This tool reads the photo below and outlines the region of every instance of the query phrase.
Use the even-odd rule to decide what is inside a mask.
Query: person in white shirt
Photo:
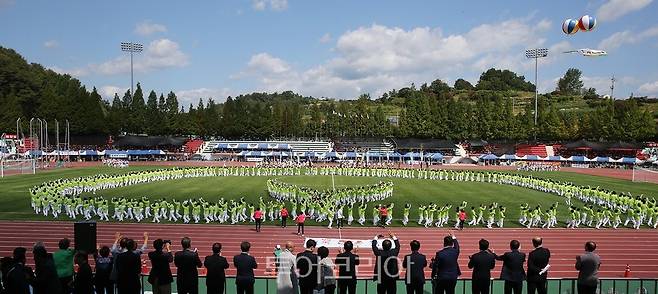
[[[294,250],[294,244],[290,241],[286,243],[285,248],[279,255],[276,262],[277,264],[277,294],[288,294],[290,293],[295,294],[299,292],[298,285],[298,281],[296,269],[296,256],[293,254]]]

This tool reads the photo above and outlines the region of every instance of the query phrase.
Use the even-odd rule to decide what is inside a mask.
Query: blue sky
[[[141,42],[146,50],[135,57],[135,80],[141,82],[144,89],[160,92],[175,91],[185,104],[209,97],[221,102],[229,95],[259,91],[276,91],[291,90],[307,95],[352,99],[365,92],[377,97],[383,92],[414,83],[418,85],[439,78],[452,83],[460,76],[475,83],[481,72],[491,67],[511,69],[534,80],[534,62],[525,59],[523,50],[537,46],[550,48],[549,58],[540,62],[540,90],[545,91],[554,89],[556,80],[571,66],[582,69],[586,86],[596,87],[601,94],[609,94],[610,77],[616,76],[615,96],[622,98],[632,94],[658,96],[658,4],[652,0],[529,1],[352,1],[247,0],[221,1],[34,1],[0,0],[0,45],[15,49],[28,60],[77,77],[90,88],[95,86],[107,98],[130,87],[129,57],[120,50],[119,43],[123,41]],[[560,29],[565,18],[577,18],[586,14],[597,16],[598,24],[595,31],[566,35]],[[560,52],[580,48],[604,49],[610,54],[606,57],[590,58]]]

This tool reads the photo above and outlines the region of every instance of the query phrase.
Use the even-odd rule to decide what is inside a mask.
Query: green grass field
[[[554,195],[518,187],[484,183],[422,180],[414,179],[376,178],[335,176],[335,187],[359,186],[376,183],[382,180],[389,180],[394,182],[394,196],[385,202],[396,202],[395,218],[400,218],[404,203],[412,204],[411,220],[417,220],[417,207],[432,202],[439,204],[451,203],[455,208],[462,200],[468,201],[469,206],[497,202],[508,208],[507,217],[510,221],[505,226],[517,226],[512,222],[519,217],[519,203],[528,203],[532,206],[539,204],[546,208],[556,202],[560,203],[558,220],[566,220],[568,211],[563,199]],[[243,197],[249,202],[256,203],[261,196],[268,198],[266,191],[266,182],[269,177],[230,177],[194,178],[162,182],[157,182],[101,191],[97,194],[107,197],[113,196],[187,199],[203,197],[208,201],[222,197],[229,199]],[[20,175],[7,177],[0,180],[0,219],[9,220],[43,220],[51,218],[34,215],[30,207],[28,193],[29,188],[40,183],[61,178],[70,178],[105,173],[122,173],[138,170],[153,169],[158,167],[133,167],[122,169],[100,167],[98,168],[79,168],[42,172],[35,175]],[[634,183],[629,181],[563,172],[534,172],[534,176],[573,182],[580,185],[599,186],[618,191],[649,195],[655,197],[658,185],[645,183]],[[318,189],[328,189],[332,187],[332,180],[330,176],[284,176],[275,178],[285,182]]]

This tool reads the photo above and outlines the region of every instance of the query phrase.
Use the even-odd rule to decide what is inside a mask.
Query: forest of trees
[[[439,79],[419,87],[414,85],[385,93],[376,99],[364,94],[353,100],[320,99],[302,96],[290,91],[278,93],[253,93],[228,98],[221,104],[205,97],[193,105],[180,105],[175,93],[145,92],[138,82],[133,96],[129,91],[120,96],[116,94],[111,102],[103,100],[94,87],[90,92],[77,79],[51,71],[38,64],[29,64],[15,51],[0,47],[0,132],[14,132],[17,117],[26,123],[32,116],[49,120],[70,120],[72,134],[105,134],[194,135],[209,137],[263,139],[283,137],[384,137],[389,136],[449,139],[454,140],[473,139],[526,141],[535,138],[544,141],[563,141],[576,139],[642,141],[656,138],[656,123],[652,113],[641,107],[639,99],[613,100],[599,98],[595,89],[582,89],[579,69],[569,69],[556,87],[556,92],[539,96],[538,126],[534,127],[534,107],[533,103],[515,104],[519,93],[535,92],[534,85],[510,70],[490,69],[483,73],[475,86],[463,79],[457,79],[452,87]],[[586,109],[560,109],[558,103],[564,95],[584,95],[590,106]]]

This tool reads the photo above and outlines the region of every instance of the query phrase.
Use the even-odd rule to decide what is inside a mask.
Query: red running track
[[[627,263],[631,266],[633,277],[650,278],[658,278],[658,233],[654,230],[635,230],[553,229],[549,230],[527,229],[467,229],[456,233],[462,247],[459,263],[465,278],[470,278],[470,271],[467,267],[468,256],[478,251],[477,243],[480,238],[488,239],[496,252],[501,253],[507,250],[511,239],[521,240],[521,251],[528,253],[531,246],[531,237],[540,236],[544,238],[544,247],[551,249],[551,269],[549,275],[554,278],[572,278],[577,276],[574,266],[575,256],[582,253],[584,241],[593,240],[598,244],[597,252],[602,258],[600,277],[612,278],[621,277]],[[249,226],[178,224],[144,224],[98,223],[98,244],[111,246],[115,232],[120,232],[125,236],[138,240],[141,246],[142,233],[147,230],[151,240],[158,238],[174,240],[173,251],[180,250],[179,241],[184,235],[192,238],[192,246],[198,248],[201,258],[209,254],[212,242],[221,242],[223,246],[223,255],[229,257],[239,253],[239,242],[246,240],[252,243],[251,253],[256,257],[259,265],[256,275],[265,276],[266,257],[271,256],[275,245],[291,241],[295,242],[297,251],[302,249],[303,238],[295,235],[296,228],[290,227],[285,229],[264,225],[261,233],[257,233]],[[21,246],[29,248],[37,241],[43,241],[50,251],[56,250],[58,239],[65,237],[73,239],[73,222],[23,222],[5,221],[0,223],[0,256],[10,256],[14,247]],[[409,253],[409,243],[413,238],[421,241],[421,252],[431,258],[442,246],[442,238],[448,233],[448,229],[406,228],[394,227],[389,230],[400,238],[402,248],[400,257]],[[349,227],[342,230],[342,238],[347,239],[369,239],[380,233],[387,233],[378,228]],[[338,238],[338,229],[329,230],[323,227],[306,227],[306,237]],[[359,275],[365,277],[372,274],[372,263],[359,266]],[[362,258],[372,257],[371,251],[362,249],[357,252]],[[494,278],[499,275],[501,264],[497,263],[494,273]],[[329,253],[334,256],[339,252],[332,248]],[[230,269],[228,274],[234,274],[234,270]],[[31,264],[31,253],[27,262]]]

